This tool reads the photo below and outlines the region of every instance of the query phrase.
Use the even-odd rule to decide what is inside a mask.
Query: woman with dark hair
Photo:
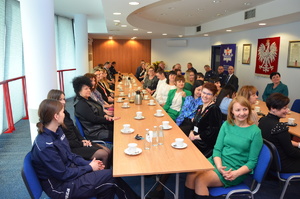
[[[103,107],[98,103],[91,98],[91,91],[90,89],[92,86],[90,79],[84,76],[80,76],[73,79],[73,86],[76,96],[74,100],[75,115],[80,121],[83,127],[87,139],[96,140],[113,141],[113,121],[119,119],[119,117],[113,117],[109,116],[103,111]]]
[[[267,85],[262,96],[264,102],[272,93],[280,93],[288,97],[288,89],[287,85],[283,84],[281,81],[281,76],[279,72],[273,72],[270,74],[270,78],[272,82],[273,83],[267,84]]]
[[[235,87],[233,85],[229,84],[223,87],[217,98],[215,103],[220,109],[222,113],[223,120],[225,121],[227,119],[228,109],[230,103],[235,96],[236,92],[235,91]]]
[[[125,182],[121,179],[112,177],[112,171],[108,169],[104,170],[105,166],[100,160],[96,160],[95,158],[91,161],[84,160],[82,157],[71,152],[67,139],[60,126],[63,126],[64,116],[64,107],[62,103],[56,100],[51,99],[42,100],[38,110],[39,121],[37,124],[39,134],[37,136],[32,147],[31,154],[32,164],[43,189],[48,196],[52,198],[62,199],[65,198],[88,198],[92,197],[113,199],[115,194],[122,199],[133,198],[137,198],[135,194]]]
[[[149,94],[153,95],[156,90],[157,85],[159,80],[156,75],[155,70],[153,66],[149,66],[147,70],[147,74],[144,80],[143,87],[143,88],[147,90]]]
[[[217,92],[217,87],[212,83],[205,83],[202,88],[201,97],[203,104],[199,106],[196,110],[196,115],[192,120],[193,124],[187,129],[185,133],[188,133],[189,138],[191,139],[196,146],[206,157],[210,156],[218,135],[220,128],[222,124],[222,114],[218,106],[214,102],[214,97]]]
[[[291,135],[288,131],[289,129],[285,123],[279,122],[280,118],[285,118],[289,111],[288,105],[291,100],[287,97],[280,93],[273,93],[267,98],[266,102],[267,108],[268,106],[269,111],[268,115],[264,117],[259,120],[259,128],[261,129],[263,138],[273,143],[276,147],[278,151],[280,157],[281,163],[281,171],[284,173],[291,173],[300,172],[300,143],[291,140]]]
[[[187,135],[189,134],[190,126],[194,125],[193,124],[191,120],[193,119],[195,115],[197,110],[197,107],[203,104],[201,97],[201,93],[203,82],[204,81],[196,80],[194,83],[193,89],[192,90],[193,96],[188,96],[186,97],[182,107],[179,115],[176,120],[176,124],[180,127],[182,131],[186,133]]]
[[[228,187],[240,184],[255,167],[257,163],[258,157],[263,144],[261,133],[260,129],[255,125],[254,125],[249,116],[251,112],[251,107],[247,99],[241,96],[238,96],[230,102],[227,121],[223,123],[215,145],[213,151],[213,155],[208,159],[215,168],[214,170],[193,172],[187,175],[185,186],[185,198],[208,198],[209,192],[207,187],[217,187],[221,186]]]
[[[64,119],[64,126],[62,126],[62,129],[68,140],[72,152],[84,158],[84,159],[91,160],[95,158],[102,161],[105,166],[106,164],[106,168],[109,168],[108,161],[108,159],[110,155],[110,151],[107,147],[99,145],[100,144],[93,143],[89,140],[84,139],[80,134],[76,127],[75,127],[73,122],[68,111],[64,109],[65,118]],[[63,105],[64,107],[66,102],[65,99],[65,93],[59,90],[53,89],[48,92],[47,99],[52,99],[60,101]]]
[[[166,103],[165,104],[163,107],[164,109],[173,120],[176,121],[176,119],[179,115],[182,106],[186,97],[186,96],[190,96],[192,93],[189,91],[184,89],[184,85],[185,81],[184,77],[181,75],[177,75],[175,79],[175,81],[176,89],[173,89],[169,91]]]

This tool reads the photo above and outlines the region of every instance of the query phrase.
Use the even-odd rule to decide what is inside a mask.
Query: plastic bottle
[[[154,146],[158,146],[158,131],[157,126],[154,126],[153,134],[152,139],[152,145]]]
[[[161,124],[158,128],[158,145],[163,145],[164,141],[164,136],[163,127]]]

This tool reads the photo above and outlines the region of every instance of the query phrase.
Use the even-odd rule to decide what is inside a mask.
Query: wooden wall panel
[[[104,64],[107,61],[116,61],[116,70],[118,71],[135,74],[136,69],[139,65],[141,60],[145,60],[147,62],[151,63],[151,40],[115,40],[93,39],[93,66],[95,67],[100,63]]]

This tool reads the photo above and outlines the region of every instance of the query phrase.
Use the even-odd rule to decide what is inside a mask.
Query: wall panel
[[[116,70],[122,72],[135,73],[136,69],[140,65],[140,60],[144,60],[147,62],[151,62],[151,40],[113,40],[97,39],[93,39],[93,66],[96,66],[100,63],[104,63],[107,61],[116,61],[117,65],[116,66]]]

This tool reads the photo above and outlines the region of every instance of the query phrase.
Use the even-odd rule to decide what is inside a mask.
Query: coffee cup
[[[183,145],[183,143],[184,139],[182,138],[177,138],[175,139],[176,147],[182,147]]]
[[[128,146],[128,153],[132,154],[136,153],[137,148],[137,144],[135,143],[129,143]]]
[[[126,102],[124,102],[123,105],[123,107],[128,107],[128,103]]]
[[[128,133],[130,130],[130,124],[124,124],[123,127],[123,131],[124,133]]]
[[[169,121],[163,121],[162,124],[163,124],[163,128],[168,128],[169,126]]]
[[[261,111],[259,106],[255,106],[255,112],[260,112]]]
[[[137,113],[136,111],[136,117],[138,118],[142,118],[142,112],[138,111]]]
[[[137,87],[137,90],[141,90],[141,87]]]
[[[295,124],[294,121],[295,123],[295,118],[288,118],[288,124],[290,125],[294,125]]]
[[[162,110],[156,110],[156,114],[157,116],[161,116],[162,114]]]
[[[144,99],[149,99],[148,96],[149,95],[144,95]]]
[[[154,100],[149,100],[149,104],[152,105],[154,105]]]
[[[122,97],[119,97],[117,101],[120,102],[122,102]]]
[[[255,105],[259,105],[259,101],[257,100],[255,104]]]
[[[147,92],[146,90],[142,90],[142,91],[145,95]]]
[[[125,95],[124,92],[120,92],[120,96],[124,96]]]

